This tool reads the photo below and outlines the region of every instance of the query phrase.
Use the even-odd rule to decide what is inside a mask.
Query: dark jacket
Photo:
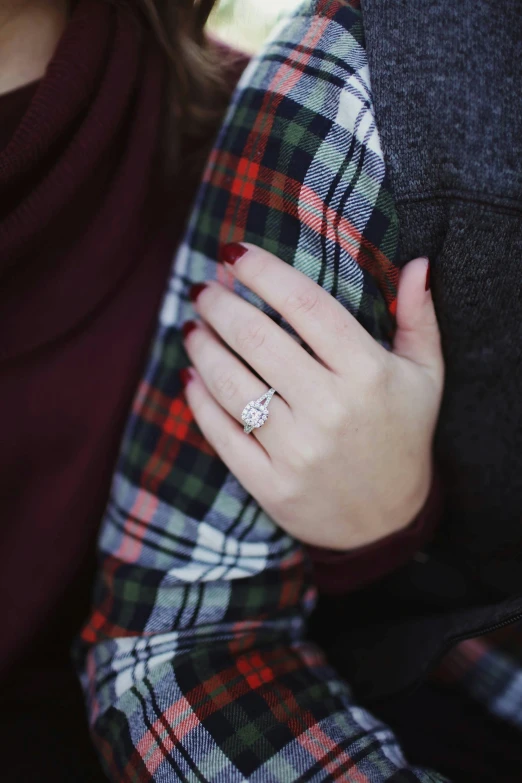
[[[445,489],[445,512],[432,545],[399,571],[374,586],[335,602],[326,598],[321,606],[322,623],[315,628],[324,643],[327,624],[335,626],[328,643],[332,660],[367,701],[378,700],[414,684],[456,640],[477,635],[522,616],[522,99],[522,4],[509,0],[500,7],[491,0],[448,4],[442,0],[363,0],[362,5],[376,115],[400,220],[400,253],[402,262],[426,253],[432,261],[432,289],[441,331],[447,371],[445,392],[434,446]]]

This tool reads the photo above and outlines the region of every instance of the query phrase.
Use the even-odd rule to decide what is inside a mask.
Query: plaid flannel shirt
[[[100,568],[92,615],[83,631],[79,655],[93,736],[110,779],[116,781],[351,781],[442,781],[440,774],[409,767],[391,731],[354,702],[349,686],[329,667],[321,651],[306,639],[307,618],[316,599],[305,549],[276,526],[222,464],[199,433],[180,387],[179,370],[187,364],[179,328],[192,314],[188,294],[191,284],[214,277],[233,285],[216,262],[220,242],[246,240],[262,246],[306,273],[342,302],[383,346],[391,345],[397,278],[397,220],[374,119],[360,8],[356,2],[310,0],[282,25],[243,75],[210,158],[183,243],[175,259],[148,364],[127,427],[100,538]],[[266,309],[248,290],[241,293]]]

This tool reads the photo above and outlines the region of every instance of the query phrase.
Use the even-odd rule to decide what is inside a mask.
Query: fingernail
[[[219,256],[220,263],[226,263],[233,266],[247,251],[246,247],[239,243],[229,243],[221,246]]]
[[[182,330],[183,338],[186,340],[189,335],[193,330],[197,328],[197,324],[194,320],[189,320],[183,325]]]
[[[425,282],[425,291],[429,291],[431,284],[431,263],[429,259],[427,259],[426,281]]]
[[[192,302],[195,303],[197,299],[203,290],[207,287],[207,283],[197,283],[192,286],[189,293],[189,297]]]
[[[193,377],[191,368],[182,368],[179,374],[182,388],[185,388]]]

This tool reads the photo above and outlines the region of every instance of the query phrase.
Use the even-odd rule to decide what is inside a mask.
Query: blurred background
[[[210,19],[210,27],[219,37],[241,50],[253,53],[258,50],[280,17],[295,8],[302,0],[220,0]]]

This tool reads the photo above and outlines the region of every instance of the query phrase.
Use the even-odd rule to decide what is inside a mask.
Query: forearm
[[[232,436],[218,437],[213,449],[193,420],[194,408],[180,387],[179,372],[188,365],[179,331],[195,314],[188,300],[190,284],[215,278],[218,243],[242,239],[281,253],[281,260],[325,284],[330,315],[345,319],[377,369],[393,332],[398,272],[395,260],[396,217],[378,144],[365,147],[359,132],[360,110],[373,123],[365,78],[356,80],[363,92],[350,112],[347,84],[355,73],[365,73],[361,13],[344,2],[306,6],[292,21],[259,70],[245,76],[212,156],[187,236],[174,267],[149,365],[134,406],[100,542],[101,569],[94,613],[84,632],[80,663],[94,737],[111,780],[312,781],[329,779],[382,781],[443,780],[435,775],[410,768],[391,732],[353,701],[349,688],[326,663],[320,651],[306,641],[306,621],[315,599],[310,562],[301,546],[274,523],[269,503],[274,501],[273,482],[264,482],[268,503],[256,503],[238,471],[253,463],[244,460],[231,472],[215,454]],[[293,487],[315,531],[333,494],[327,481],[307,500]],[[383,427],[371,417],[376,434],[367,464],[393,441],[386,425],[396,420],[384,410]],[[360,462],[359,441],[368,447],[368,429],[352,426],[349,456]],[[314,76],[332,93],[325,103],[323,92],[304,88],[310,77],[305,61],[314,61]],[[334,406],[318,405],[317,410],[327,415],[337,437],[339,428]],[[217,313],[206,290],[199,303],[201,317]],[[334,453],[331,463],[346,477],[348,461]],[[368,209],[359,209],[362,197],[356,183],[366,182]],[[366,161],[365,177],[350,161],[350,154]],[[305,444],[310,409],[297,432]],[[268,426],[259,432],[289,435],[289,429]],[[243,451],[256,445],[239,430]],[[302,151],[291,147],[292,138],[307,141]],[[214,293],[224,303],[227,291],[214,285]],[[291,364],[281,382],[295,382]],[[322,175],[323,160],[332,162],[331,174]],[[333,390],[333,378],[314,389]],[[323,328],[314,333],[333,347]],[[206,421],[223,421],[224,408]],[[334,490],[342,484],[324,472]],[[353,389],[352,374],[346,373],[346,388]],[[339,50],[339,35],[350,44]],[[333,199],[328,180],[337,182]],[[300,350],[301,364],[312,357]],[[338,503],[338,516],[341,520],[345,505]],[[305,327],[314,323],[308,309]],[[271,128],[282,131],[284,144]],[[357,490],[357,476],[348,471]]]

